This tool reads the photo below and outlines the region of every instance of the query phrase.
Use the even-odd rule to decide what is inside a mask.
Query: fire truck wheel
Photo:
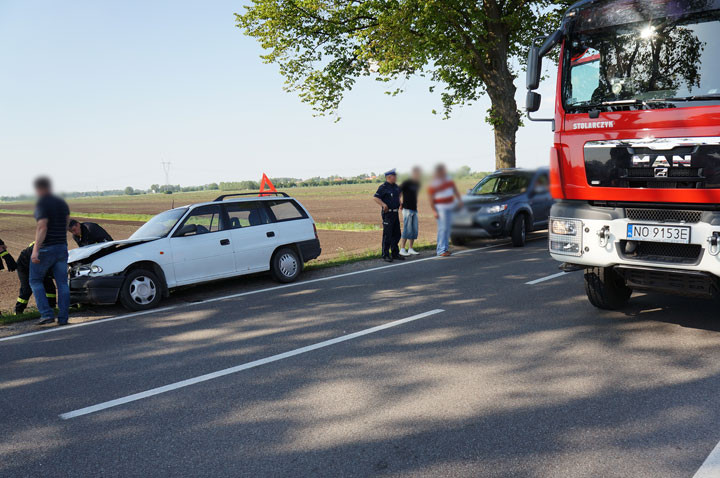
[[[622,277],[611,268],[595,267],[585,269],[584,275],[586,292],[589,300],[595,307],[606,310],[616,310],[622,308],[628,301],[632,293],[632,289],[628,287]]]
[[[526,241],[527,227],[527,216],[524,214],[518,214],[515,218],[513,222],[512,230],[511,235],[512,243],[514,247],[523,247]]]
[[[296,251],[293,248],[285,247],[280,249],[276,252],[271,260],[271,273],[274,279],[280,282],[285,283],[293,282],[299,275],[302,270],[303,263]]]
[[[162,294],[161,281],[154,272],[143,269],[135,269],[128,272],[120,291],[119,298],[122,305],[126,308],[133,311],[147,310],[156,307],[162,298]]]

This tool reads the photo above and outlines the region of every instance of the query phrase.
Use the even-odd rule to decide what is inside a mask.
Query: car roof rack
[[[283,192],[266,192],[264,191],[256,193],[255,192],[245,193],[237,193],[222,195],[213,200],[213,202],[220,202],[229,197],[246,196],[260,196],[271,195],[285,197],[291,197],[287,193]]]

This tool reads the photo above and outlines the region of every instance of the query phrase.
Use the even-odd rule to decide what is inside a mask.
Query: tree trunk
[[[512,86],[496,100],[493,100],[493,109],[499,116],[499,121],[497,121],[494,128],[496,169],[516,167],[516,134],[518,130],[520,120],[514,95],[516,87]]]
[[[487,93],[491,101],[492,106],[487,121],[494,126],[496,168],[514,168],[516,164],[516,134],[520,124],[520,116],[515,98],[516,88],[514,84],[515,76],[508,67],[508,57],[509,35],[500,21],[492,24],[490,29],[491,37],[495,44],[493,48],[489,49],[487,63],[480,74],[485,84]],[[495,18],[498,12],[491,8],[490,15]]]

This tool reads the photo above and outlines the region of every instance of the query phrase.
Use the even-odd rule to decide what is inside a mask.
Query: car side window
[[[547,174],[540,174],[537,178],[535,183],[535,187],[536,191],[548,192],[549,188],[549,179]]]
[[[274,216],[277,221],[285,221],[289,220],[302,219],[307,217],[304,211],[293,201],[288,200],[286,201],[270,201],[267,203]]]
[[[183,237],[204,234],[221,230],[220,217],[220,207],[216,205],[208,205],[199,207],[190,212],[183,224],[174,235],[177,237]]]
[[[230,229],[236,229],[245,227],[269,224],[271,221],[266,209],[261,203],[255,202],[241,202],[243,203],[229,204],[224,205],[228,214],[229,226]]]

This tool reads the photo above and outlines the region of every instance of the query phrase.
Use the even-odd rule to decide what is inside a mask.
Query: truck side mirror
[[[541,74],[541,58],[539,54],[540,47],[532,45],[529,50],[527,62],[526,83],[527,89],[531,91],[536,89],[539,87]]]
[[[528,91],[526,97],[526,108],[527,112],[535,112],[539,110],[541,102],[541,95],[534,91]]]

